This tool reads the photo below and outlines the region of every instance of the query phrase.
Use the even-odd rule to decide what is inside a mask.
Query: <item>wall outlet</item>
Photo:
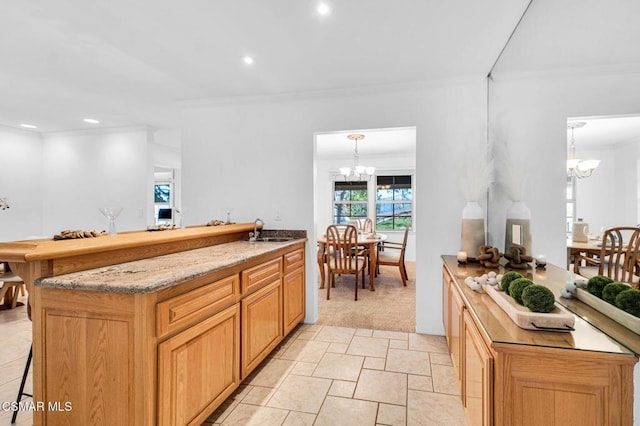
[[[143,208],[139,208],[138,211],[138,218],[144,218],[144,210]]]
[[[275,221],[282,221],[282,218],[281,218],[279,210],[277,210],[276,213],[274,220]]]

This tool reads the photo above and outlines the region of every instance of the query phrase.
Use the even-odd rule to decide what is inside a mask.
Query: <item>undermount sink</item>
[[[259,238],[254,241],[258,242],[284,242],[293,240],[293,238],[289,237],[262,237],[264,238]]]

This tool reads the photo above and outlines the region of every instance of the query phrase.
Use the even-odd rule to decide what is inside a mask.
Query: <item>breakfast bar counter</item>
[[[34,424],[151,425],[201,424],[239,385],[305,316],[305,253],[306,237],[304,231],[292,231],[291,239],[278,238],[274,241],[246,241],[254,223],[213,227],[198,227],[157,232],[136,232],[70,241],[38,240],[0,244],[0,258],[8,260],[14,271],[27,277],[30,288],[30,310],[33,323],[33,399],[47,407],[65,407],[65,410],[38,410],[33,413]]]

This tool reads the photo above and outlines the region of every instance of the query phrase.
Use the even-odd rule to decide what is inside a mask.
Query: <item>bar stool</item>
[[[2,282],[2,286],[0,289],[0,300],[4,299],[4,302],[0,309],[14,309],[18,306],[23,305],[18,303],[18,298],[19,294],[25,295],[25,286],[24,282],[21,278],[10,272],[6,272],[1,274],[0,275],[0,282]]]
[[[0,290],[0,300],[5,299],[5,307],[13,309],[19,305],[17,301],[19,294],[26,295],[25,284],[22,278],[12,273],[7,263],[0,263],[0,280],[3,284]],[[32,394],[24,392],[24,389],[28,375],[32,359],[32,346],[31,344],[26,364],[24,369],[18,394],[16,400],[17,407],[23,396],[32,397]],[[15,409],[12,415],[11,424],[14,424],[19,410]],[[27,308],[29,320],[31,320],[30,310]]]

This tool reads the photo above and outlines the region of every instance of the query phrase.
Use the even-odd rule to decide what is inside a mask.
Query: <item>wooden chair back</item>
[[[366,218],[364,221],[362,229],[363,233],[368,234],[373,233],[374,231],[373,220],[369,218]]]
[[[329,256],[328,263],[330,270],[336,273],[358,273],[358,256],[354,254],[357,253],[358,243],[357,237],[359,232],[356,227],[352,225],[347,225],[343,227],[335,225],[330,225],[327,229],[327,243],[329,250]]]
[[[604,275],[616,281],[632,284],[637,283],[640,258],[640,228],[636,227],[613,227],[605,230],[602,239],[602,246],[598,271],[598,275]]]

